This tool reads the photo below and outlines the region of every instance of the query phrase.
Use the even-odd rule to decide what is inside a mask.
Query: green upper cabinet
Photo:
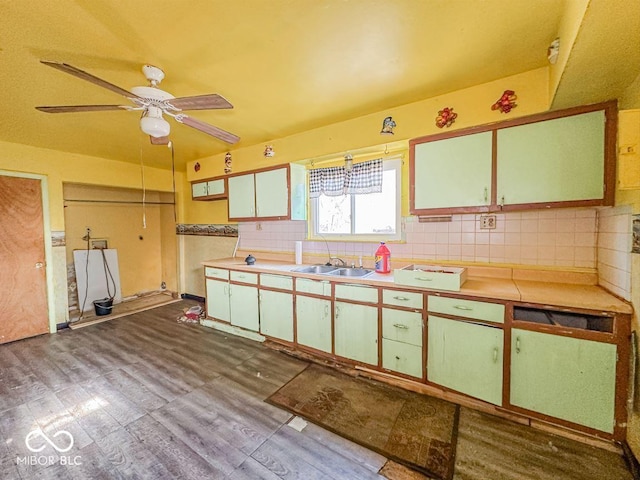
[[[601,104],[545,113],[472,128],[410,140],[410,212],[414,215],[427,215],[533,209],[537,208],[612,205],[614,200],[615,182],[617,112],[615,101]]]
[[[490,204],[491,198],[492,132],[481,133],[454,137],[415,145],[414,166],[413,210],[423,210],[456,207],[467,207],[486,206]]]
[[[228,178],[228,215],[230,219],[255,217],[255,191],[254,174],[245,174]]]
[[[263,220],[280,220],[284,219],[299,220],[306,220],[306,171],[303,165],[290,164],[268,169],[230,176],[228,180],[228,215],[230,221]]]
[[[192,193],[192,200],[217,200],[227,198],[226,189],[226,178],[221,177],[207,180],[196,181],[191,183]]]
[[[613,344],[519,329],[513,329],[511,340],[511,373],[510,404],[606,432],[613,433],[614,426],[617,347]]]
[[[503,205],[562,202],[602,199],[604,195],[604,161],[605,149],[604,145],[605,111],[597,111],[502,129],[497,131],[497,193],[498,203]]]

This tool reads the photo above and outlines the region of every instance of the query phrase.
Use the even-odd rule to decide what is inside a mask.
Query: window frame
[[[402,157],[394,157],[383,162],[383,171],[396,170],[396,203],[395,207],[396,213],[396,234],[390,234],[381,233],[365,234],[346,233],[340,234],[318,233],[318,198],[311,198],[309,206],[310,213],[309,236],[309,240],[321,240],[353,242],[401,241],[403,239],[402,230],[401,206],[402,196]],[[355,210],[355,195],[351,194],[351,222],[350,231],[354,231],[356,213]]]

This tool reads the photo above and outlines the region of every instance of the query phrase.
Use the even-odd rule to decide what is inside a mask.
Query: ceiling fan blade
[[[74,106],[41,106],[35,107],[37,110],[48,113],[61,113],[80,112],[99,111],[103,111],[124,109],[127,108],[122,106],[116,105],[76,105]]]
[[[44,61],[40,60],[43,64],[70,74],[112,91],[125,97],[130,98],[139,98],[138,96],[124,89],[99,78],[65,63]]]
[[[179,122],[201,131],[212,136],[231,144],[237,143],[240,139],[238,136],[214,126],[193,118],[183,114],[181,115],[176,115],[175,119]]]
[[[170,140],[168,136],[162,137],[157,137],[149,136],[151,144],[154,145],[168,145]]]
[[[194,110],[217,109],[232,109],[233,105],[228,102],[225,98],[217,94],[205,94],[207,95],[202,95],[186,97],[180,97],[169,100],[166,102],[180,110]]]

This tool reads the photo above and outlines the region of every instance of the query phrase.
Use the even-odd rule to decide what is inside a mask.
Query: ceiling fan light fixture
[[[165,137],[169,135],[170,131],[170,125],[162,116],[162,112],[159,108],[149,107],[147,114],[142,117],[140,121],[140,129],[146,134],[156,138]]]

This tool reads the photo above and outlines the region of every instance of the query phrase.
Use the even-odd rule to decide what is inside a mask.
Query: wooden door
[[[45,265],[44,226],[41,184],[40,180],[18,177],[0,176],[0,344],[41,334],[47,333],[49,329]]]

